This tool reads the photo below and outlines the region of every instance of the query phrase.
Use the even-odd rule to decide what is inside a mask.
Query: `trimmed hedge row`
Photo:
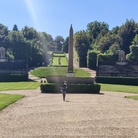
[[[46,77],[46,79],[48,83],[52,83],[61,84],[63,80],[64,82],[66,80],[69,86],[69,84],[94,84],[95,78],[87,77],[72,77],[58,76],[48,76],[50,77]]]
[[[91,93],[95,94],[96,93],[100,93],[100,87],[102,87],[98,84],[69,84],[67,89],[67,93]],[[61,85],[52,83],[48,83],[44,84],[41,84],[40,87],[42,93],[61,93],[60,88]]]
[[[130,85],[138,85],[138,76],[137,78],[135,77],[113,77],[107,76],[109,77],[105,76],[97,76],[95,79],[96,82],[99,83],[115,84],[119,84]]]
[[[87,67],[94,70],[96,69],[97,61],[97,55],[100,53],[97,51],[90,50],[92,51],[88,51],[87,56]]]
[[[0,74],[0,82],[12,82],[23,81],[27,81],[28,79],[28,73],[24,74]]]

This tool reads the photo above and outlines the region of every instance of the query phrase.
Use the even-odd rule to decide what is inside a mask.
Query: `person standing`
[[[63,81],[61,85],[61,90],[63,97],[63,101],[65,101],[67,88],[67,82],[65,81]]]

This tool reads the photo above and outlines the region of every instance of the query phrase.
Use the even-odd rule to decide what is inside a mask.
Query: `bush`
[[[126,55],[127,60],[131,62],[138,62],[138,46],[137,45],[133,45],[131,46],[130,47],[130,53]]]
[[[79,67],[87,67],[87,58],[85,57],[79,57]]]
[[[27,81],[28,79],[28,73],[24,74],[0,74],[0,82],[12,82],[23,81]]]
[[[87,67],[91,69],[94,69],[95,71],[97,63],[97,58],[98,52],[94,51],[88,51],[87,56]]]
[[[118,55],[114,55],[106,54],[99,54],[98,57],[98,62],[116,62],[118,59]]]
[[[108,77],[104,76],[97,76],[95,79],[96,82],[99,83],[115,84],[119,84],[130,85],[138,85],[138,76],[137,78],[135,77],[114,77],[106,76]]]
[[[100,93],[100,87],[102,87],[98,84],[69,84],[67,89],[67,93],[91,93],[95,94],[96,93]],[[61,93],[60,88],[61,85],[52,83],[49,83],[45,84],[41,84],[40,87],[42,93]]]

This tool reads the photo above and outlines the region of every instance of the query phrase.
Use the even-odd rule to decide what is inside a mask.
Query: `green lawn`
[[[1,82],[0,85],[0,91],[4,91],[15,90],[22,90],[35,89],[39,87],[40,83],[38,82]],[[1,110],[11,104],[15,102],[19,99],[23,98],[24,97],[23,95],[13,94],[4,94],[0,93],[0,110]]]
[[[63,54],[58,54],[54,53],[53,56],[54,57],[65,57],[67,55]]]
[[[67,76],[67,67],[40,67],[38,68],[37,68],[31,72],[34,76],[41,77],[39,78],[50,76]],[[76,77],[90,77],[90,73],[87,72],[81,69],[74,69],[75,78]]]
[[[138,96],[125,96],[125,98],[133,99],[134,100],[138,100]]]
[[[66,57],[60,57],[61,66],[67,66],[68,65]],[[58,66],[58,61],[59,57],[53,57],[53,62],[52,66]]]
[[[101,87],[101,91],[107,91],[120,92],[133,93],[138,94],[138,86],[124,85],[120,85],[110,84],[106,84],[100,83]]]
[[[11,104],[24,97],[23,95],[13,94],[0,94],[0,110],[1,110]]]
[[[138,94],[138,86],[123,85],[108,84],[100,84],[101,86],[101,91],[105,91],[118,92],[122,92],[129,93]],[[125,98],[130,98],[131,99],[138,100],[138,96],[125,96]]]
[[[39,82],[1,82],[0,85],[0,91],[16,90],[21,90],[34,89],[38,88],[40,84]]]
[[[77,68],[75,68],[74,71],[75,77],[90,77],[92,75],[90,73],[81,69]]]

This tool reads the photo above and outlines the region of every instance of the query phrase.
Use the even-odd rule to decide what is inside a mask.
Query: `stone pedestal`
[[[0,59],[0,62],[8,62],[8,60],[6,59]]]
[[[121,62],[119,61],[115,63],[118,65],[122,65],[120,66],[127,65],[129,63],[124,61],[123,63],[123,61]]]
[[[67,77],[74,77],[74,73],[67,73]]]

